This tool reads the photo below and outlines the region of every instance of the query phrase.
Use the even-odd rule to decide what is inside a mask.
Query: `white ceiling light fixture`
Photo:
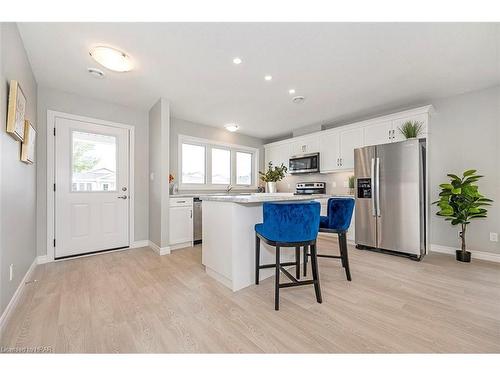
[[[98,63],[110,70],[118,72],[127,72],[133,69],[133,65],[131,60],[129,56],[123,52],[113,48],[104,46],[98,46],[91,49],[89,53]]]
[[[295,94],[296,90],[295,89],[291,89],[287,92],[291,95]]]
[[[237,65],[241,64],[242,63],[242,59],[238,57],[236,57],[233,59],[233,63]]]
[[[271,75],[267,75],[263,78],[267,81],[271,81],[273,77]]]
[[[234,123],[229,123],[231,124],[226,124],[225,126],[226,130],[231,131],[229,132],[234,132],[238,130],[239,128],[239,126],[238,125]]]
[[[103,71],[99,69],[95,68],[88,68],[87,70],[89,74],[90,74],[95,78],[101,79],[104,78],[105,75]]]

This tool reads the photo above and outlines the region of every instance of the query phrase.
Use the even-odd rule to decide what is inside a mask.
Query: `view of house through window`
[[[252,154],[244,152],[236,152],[236,184],[241,185],[252,185]]]
[[[99,134],[74,131],[72,133],[72,178],[71,191],[116,191],[116,137]]]
[[[182,144],[182,158],[184,162],[182,166],[182,183],[189,184],[205,184],[205,147],[196,145],[188,144]]]
[[[180,139],[179,146],[181,150],[179,164],[179,168],[181,172],[181,185],[198,184],[215,189],[220,189],[222,184],[226,186],[231,185],[251,186],[255,185],[256,163],[255,159],[257,150],[244,146],[216,143],[211,143],[210,141],[196,138],[184,137],[184,139]]]
[[[230,150],[214,148],[212,148],[212,184],[230,184],[231,180],[231,154]]]

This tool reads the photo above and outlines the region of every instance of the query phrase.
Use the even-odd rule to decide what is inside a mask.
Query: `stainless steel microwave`
[[[289,167],[288,172],[292,174],[309,173],[319,173],[319,153],[309,153],[311,154],[306,154],[291,156],[289,160]]]

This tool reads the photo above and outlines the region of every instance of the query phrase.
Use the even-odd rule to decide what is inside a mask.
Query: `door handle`
[[[193,210],[190,210],[190,218],[193,218]]]
[[[116,197],[119,199],[127,199],[128,198],[127,195],[123,195],[123,196]]]
[[[372,207],[372,216],[376,216],[377,215],[375,201],[376,198],[375,195],[376,188],[375,183],[375,160],[373,157],[371,160],[371,185],[372,195],[371,199]]]

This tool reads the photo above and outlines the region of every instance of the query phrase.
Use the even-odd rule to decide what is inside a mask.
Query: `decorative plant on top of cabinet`
[[[399,131],[403,134],[406,139],[417,138],[420,134],[422,131],[423,123],[418,121],[412,121],[410,120],[405,122],[399,127]]]
[[[487,209],[482,207],[489,206],[492,200],[485,197],[479,193],[478,186],[474,184],[483,176],[477,175],[475,170],[468,170],[464,172],[462,177],[452,174],[447,175],[451,179],[450,183],[439,184],[441,191],[439,195],[441,199],[432,203],[437,205],[441,209],[436,215],[445,217],[445,221],[450,221],[453,226],[458,225],[462,226],[459,235],[461,242],[461,250],[456,250],[456,260],[463,262],[470,262],[471,258],[471,253],[466,250],[466,229],[471,220],[481,218],[487,218]]]
[[[287,168],[282,162],[280,166],[273,167],[272,162],[269,162],[267,171],[263,172],[259,171],[260,177],[262,181],[266,183],[266,191],[269,193],[277,193],[277,188],[276,183],[284,178],[287,171]]]

